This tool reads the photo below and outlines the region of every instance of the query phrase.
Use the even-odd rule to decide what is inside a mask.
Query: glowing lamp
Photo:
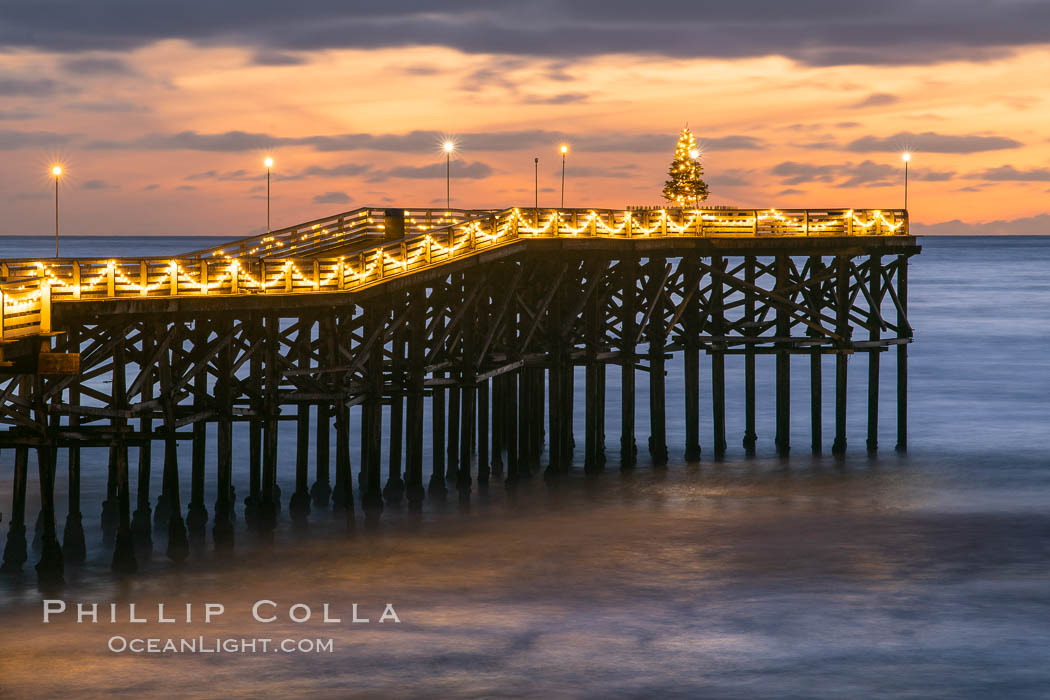
[[[693,149],[688,152],[690,153],[689,154],[690,158],[694,159],[698,158],[699,154],[700,154],[698,149]]]
[[[51,169],[52,174],[56,177],[58,177],[62,174],[63,170],[61,166],[57,165],[56,165]]]
[[[274,161],[272,157],[266,157],[264,160],[264,165],[268,168],[272,168]]]
[[[560,151],[562,154],[566,154],[568,150],[568,146],[567,145],[563,145],[560,147]]]
[[[911,159],[911,153],[909,152],[904,152],[901,156],[902,160],[905,162],[909,162]]]
[[[454,151],[455,147],[454,142],[450,140],[446,140],[443,144],[443,148],[446,153],[450,153]]]

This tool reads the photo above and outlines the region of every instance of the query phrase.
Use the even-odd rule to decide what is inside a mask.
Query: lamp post
[[[911,152],[904,152],[901,157],[904,162],[904,209],[907,210],[908,188],[908,165],[911,159]]]
[[[266,168],[267,186],[267,234],[269,234],[271,229],[270,218],[270,201],[271,179],[271,170],[274,163],[273,158],[268,156],[264,160],[264,164]]]
[[[446,140],[443,145],[443,149],[446,155],[446,209],[450,209],[450,164],[451,156],[455,149],[455,143],[451,140]]]
[[[59,254],[59,181],[64,169],[59,165],[54,165],[51,170],[51,174],[55,177],[55,257],[57,258]]]
[[[534,161],[534,208],[538,213],[538,168],[539,158],[535,156]]]
[[[562,159],[561,188],[561,201],[560,208],[564,208],[565,178],[566,155],[568,150],[568,146],[563,144],[560,148]]]

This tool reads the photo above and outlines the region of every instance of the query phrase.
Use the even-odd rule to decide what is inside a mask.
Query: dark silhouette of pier
[[[243,516],[262,533],[275,529],[280,502],[277,451],[279,421],[296,423],[295,488],[286,501],[292,521],[305,521],[313,508],[380,510],[393,501],[415,506],[451,491],[468,500],[474,484],[500,479],[510,485],[541,470],[552,479],[568,471],[581,451],[584,472],[601,472],[612,449],[622,470],[636,464],[639,429],[654,466],[666,465],[672,450],[691,460],[722,456],[731,437],[756,450],[756,357],[774,355],[775,446],[781,456],[790,453],[790,363],[809,360],[811,451],[846,451],[847,356],[868,353],[867,450],[877,450],[880,355],[895,347],[897,450],[907,445],[907,265],[917,247],[903,210],[554,210],[450,211],[362,209],[175,258],[0,260],[0,453],[13,468],[13,502],[2,566],[19,571],[27,560],[25,506],[30,450],[36,450],[41,492],[41,579],[61,579],[64,561],[83,561],[85,548],[80,509],[81,449],[106,448],[110,456],[102,527],[114,540],[113,570],[136,570],[135,545],[150,543],[154,527],[167,531],[167,555],[178,562],[188,557],[190,541],[212,537],[216,549],[234,547],[233,460],[246,460],[251,469]],[[726,435],[725,355],[744,355],[744,434]],[[610,365],[620,368],[621,435],[605,435],[606,375]],[[665,406],[665,363],[675,352],[684,355],[684,406]],[[823,434],[821,356],[835,356],[833,436]],[[68,505],[60,543],[55,489],[57,450],[68,450]],[[684,412],[686,444],[667,444],[666,411]],[[648,425],[636,426],[637,374],[648,374]],[[233,423],[249,424],[248,454],[233,454]],[[192,442],[190,465],[178,464],[178,441]],[[709,381],[712,405],[702,412],[699,387]],[[218,499],[204,503],[206,479],[215,479]],[[584,425],[572,424],[575,401],[585,403]],[[360,444],[363,463],[351,465],[351,443]],[[362,406],[360,426],[351,426],[349,408]],[[389,407],[388,445],[382,443],[384,406]],[[701,351],[709,354],[709,377],[701,378]],[[584,386],[574,386],[574,367],[584,367]],[[432,442],[432,463],[424,464],[424,441]],[[129,447],[138,447],[135,469],[129,463]],[[216,427],[214,445],[207,442],[208,423]],[[433,423],[423,425],[427,400]],[[189,501],[181,501],[187,476]]]

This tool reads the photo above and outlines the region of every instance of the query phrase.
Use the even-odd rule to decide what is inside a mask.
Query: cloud
[[[175,189],[179,191],[193,191],[197,190],[197,186],[187,185],[178,185]]]
[[[347,163],[342,165],[332,167],[314,166],[310,166],[294,176],[289,176],[288,179],[299,179],[309,177],[336,178],[357,176],[368,172],[371,168],[370,164]]]
[[[813,182],[831,182],[835,177],[837,170],[837,166],[831,165],[817,165],[792,161],[786,161],[776,165],[771,169],[771,173],[783,179],[784,184],[792,185]]]
[[[142,189],[142,191],[153,191],[159,189],[160,185],[155,183],[154,183],[146,185]]]
[[[852,108],[862,108],[874,106],[882,106],[892,104],[898,102],[899,98],[894,95],[887,93],[871,93],[864,99],[851,105]]]
[[[195,131],[185,131],[173,134],[152,133],[138,138],[125,141],[109,140],[97,140],[85,144],[85,149],[98,150],[187,150],[221,152],[235,152],[253,150],[260,150],[266,147],[285,144],[294,145],[297,139],[274,139],[265,134],[232,131],[216,134],[201,134]]]
[[[335,152],[369,150],[405,153],[433,153],[446,135],[437,130],[415,130],[398,134],[354,133],[297,137],[282,137],[266,133],[236,131],[208,134],[189,130],[176,133],[152,133],[126,140],[95,140],[84,145],[87,150],[184,150],[214,152],[240,152],[282,147],[304,147],[320,152]],[[460,147],[468,151],[510,151],[553,148],[560,143],[569,143],[573,151],[637,153],[673,152],[675,135],[666,133],[621,133],[617,132],[577,134],[544,130],[522,130],[497,132],[471,132],[455,134]],[[764,148],[766,143],[752,135],[732,135],[703,137],[698,139],[704,151],[754,150]]]
[[[804,193],[804,190],[793,188],[787,188],[782,190],[781,190],[776,193],[777,196],[786,196],[802,194]]]
[[[60,62],[60,69],[69,74],[85,77],[104,76],[135,76],[139,73],[122,58],[93,56],[81,56],[68,58]]]
[[[568,178],[578,178],[582,177],[593,178],[610,178],[625,179],[638,177],[638,167],[632,164],[607,167],[591,166],[580,166],[569,164],[566,169]],[[559,165],[559,168],[550,172],[550,177],[561,178],[561,170]]]
[[[7,97],[46,97],[54,94],[59,90],[59,85],[55,80],[47,78],[27,78],[0,74],[0,96]]]
[[[114,101],[102,100],[96,100],[92,101],[85,101],[73,103],[66,105],[68,109],[86,112],[109,113],[140,113],[152,111],[147,106],[127,101],[113,100]]]
[[[863,186],[874,187],[895,184],[902,180],[903,172],[900,166],[866,160],[860,163],[851,163],[820,165],[790,161],[785,161],[774,166],[770,172],[781,179],[784,184],[793,185],[816,182],[834,183],[835,187],[843,188]],[[955,171],[938,171],[919,169],[909,173],[914,180],[943,181],[951,179],[955,175]]]
[[[373,183],[391,178],[417,179],[442,178],[446,177],[446,164],[442,162],[424,166],[397,166],[385,171],[373,171],[367,179]],[[494,171],[490,166],[482,162],[475,161],[467,163],[453,163],[452,168],[452,177],[458,179],[483,179],[492,175]]]
[[[189,175],[184,178],[188,181],[213,180],[218,181],[228,181],[251,180],[260,179],[265,177],[265,173],[252,173],[245,169],[222,172],[214,169]]]
[[[9,3],[0,30],[0,45],[49,51],[127,50],[170,39],[275,51],[292,51],[437,45],[469,53],[548,57],[559,60],[615,53],[664,56],[730,58],[781,55],[809,65],[874,64],[926,64],[949,60],[983,60],[1022,46],[1044,44],[1050,32],[1050,7],[1040,2],[927,0],[923,2],[848,3],[837,0],[754,0],[742,3],[718,3],[665,0],[640,5],[636,0],[548,0],[542,3],[493,3],[489,0],[459,0],[438,4],[416,0],[388,0],[382,3],[350,3],[328,0],[306,3],[262,3],[245,0],[183,0],[177,3],[129,3],[124,0],[93,0],[91,13],[83,12],[83,0],[52,0],[46,3]]]
[[[840,188],[846,188],[862,186],[885,186],[897,183],[899,177],[902,181],[902,170],[894,166],[868,160],[858,164],[848,164],[837,169],[839,173],[847,178],[834,185]]]
[[[340,192],[332,191],[317,195],[312,199],[315,204],[344,204],[352,201],[350,197],[344,193]]]
[[[417,76],[430,76],[439,74],[441,70],[433,66],[417,64],[417,65],[406,66],[401,69],[405,74]]]
[[[910,229],[914,235],[1045,235],[1050,229],[1050,214],[1044,213],[1038,215],[1008,220],[999,220],[988,222],[964,222],[958,219],[934,224],[910,223]]]
[[[589,99],[589,94],[578,92],[567,92],[554,95],[528,95],[522,98],[522,103],[527,104],[537,104],[556,105],[585,102]]]
[[[988,169],[980,172],[966,174],[966,179],[975,179],[997,181],[1040,182],[1050,181],[1050,168],[1034,168],[1026,170],[1016,170],[1011,164]]]
[[[28,120],[36,118],[39,114],[20,108],[12,108],[8,109],[0,109],[0,121],[13,121]]]
[[[846,145],[845,150],[862,153],[869,152],[898,152],[908,149],[918,152],[935,153],[967,154],[981,152],[1016,148],[1022,146],[1021,142],[1007,137],[975,135],[949,135],[932,132],[925,132],[918,134],[907,132],[900,132],[888,137],[865,136],[857,139]]]
[[[0,150],[14,150],[24,148],[52,147],[68,143],[71,139],[71,135],[45,131],[22,131],[0,130]]]
[[[302,55],[278,51],[273,51],[263,50],[255,53],[251,60],[252,65],[267,66],[294,66],[307,64],[308,60]]]
[[[81,189],[85,190],[104,191],[111,191],[120,189],[119,185],[110,184],[103,180],[99,179],[90,179],[81,184]]]

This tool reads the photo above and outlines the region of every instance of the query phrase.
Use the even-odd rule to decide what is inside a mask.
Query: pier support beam
[[[393,332],[391,344],[390,383],[390,421],[388,459],[388,478],[383,490],[383,496],[387,504],[400,504],[405,492],[405,483],[402,477],[402,461],[404,438],[405,332],[399,328]],[[405,301],[403,293],[396,298]]]
[[[181,511],[176,430],[172,365],[172,348],[179,339],[177,331],[173,330],[175,334],[171,347],[160,355],[159,373],[162,411],[164,418],[164,446],[163,491],[166,495],[166,508],[168,512],[167,529],[168,541],[166,551],[168,557],[178,563],[184,562],[190,552],[185,525]]]
[[[137,568],[134,542],[131,528],[130,505],[130,493],[128,475],[128,453],[123,431],[127,426],[127,420],[123,418],[113,420],[117,436],[111,448],[115,463],[117,494],[117,513],[118,517],[114,551],[111,567],[114,572],[128,574],[135,572]],[[126,369],[126,345],[122,336],[113,348],[112,398],[114,407],[126,410],[127,404]]]
[[[311,495],[309,485],[310,403],[300,402],[296,408],[296,467],[295,488],[289,502],[289,514],[293,521],[301,525],[306,521],[310,512]],[[298,370],[307,372],[310,368],[310,354],[313,320],[305,315],[298,320],[295,344]]]
[[[790,344],[787,340],[774,343],[778,349],[776,356],[776,433],[775,440],[777,452],[781,456],[786,456],[790,449]],[[790,259],[787,255],[777,255],[775,264],[776,276],[775,290],[780,294],[786,294],[785,289],[788,285],[788,275]],[[779,305],[776,311],[776,333],[779,338],[786,338],[790,336],[791,323],[787,309]]]
[[[367,385],[363,416],[367,449],[365,453],[363,469],[365,477],[364,491],[362,495],[362,506],[367,511],[377,512],[383,509],[383,502],[381,490],[381,455],[383,368],[384,368],[382,327],[386,312],[385,307],[381,312],[379,300],[374,300],[372,304],[364,309],[364,338],[370,338],[377,333],[381,335],[370,350],[366,364]]]
[[[25,511],[28,476],[28,446],[15,446],[12,492],[12,506],[3,559],[2,572],[20,572],[27,558],[27,545],[25,521]],[[30,401],[31,379],[26,376],[18,379],[20,399],[24,402]]]
[[[68,450],[68,512],[63,534],[62,548],[66,562],[78,564],[83,563],[86,557],[86,545],[81,512],[81,448],[76,445],[71,445]],[[80,353],[79,331],[74,329],[67,332],[66,348],[68,352]],[[78,381],[69,386],[69,405],[80,405],[80,386]],[[80,424],[80,417],[72,414],[69,418],[69,428],[75,430]]]
[[[584,467],[585,473],[593,474],[602,470],[604,466],[603,452],[604,444],[603,426],[604,418],[604,378],[601,365],[596,358],[601,348],[601,341],[603,333],[601,314],[603,299],[601,292],[596,288],[586,303],[584,314],[585,354],[585,448]]]
[[[650,291],[651,297],[646,333],[648,346],[649,374],[649,408],[650,430],[648,445],[653,465],[657,467],[667,466],[668,456],[666,437],[666,409],[665,392],[666,376],[664,348],[666,340],[664,312],[665,296],[664,286],[668,270],[664,261],[650,261]]]
[[[229,552],[234,546],[234,499],[232,475],[233,463],[232,445],[233,441],[233,425],[232,421],[234,372],[233,367],[233,338],[234,324],[231,317],[223,316],[216,322],[220,345],[216,358],[217,376],[215,386],[216,410],[218,415],[216,432],[217,452],[216,488],[217,492],[214,513],[213,538],[216,550],[223,552]]]
[[[815,344],[810,351],[810,387],[811,421],[811,449],[813,454],[820,454],[822,450],[822,348]],[[808,287],[808,301],[811,311],[811,318],[815,324],[819,324],[823,300],[824,283],[820,283],[815,287]],[[810,258],[810,278],[816,278],[823,274],[824,270],[822,259],[819,255]],[[818,338],[820,333],[811,327],[806,333],[812,338]]]
[[[621,434],[620,443],[621,469],[629,469],[635,467],[637,451],[635,439],[635,343],[637,331],[637,285],[639,264],[635,257],[623,259],[619,264],[621,281],[622,304],[621,309],[621,345],[620,350],[621,372]]]
[[[133,538],[136,546],[143,549],[152,548],[152,535],[150,491],[152,460],[152,441],[147,439],[138,445],[137,490],[136,506],[131,523]],[[155,369],[151,363],[155,348],[154,331],[148,322],[143,324],[140,330],[141,342],[141,353],[139,363],[143,379],[140,400],[145,403],[153,400],[154,379]],[[139,420],[139,428],[145,437],[153,434],[152,419],[147,413]]]
[[[747,455],[755,455],[757,438],[756,419],[756,355],[753,343],[748,343],[745,348],[745,429],[742,445]],[[756,283],[756,273],[757,261],[754,256],[747,256],[745,260],[745,276],[746,290],[744,296],[744,334],[749,337],[757,336],[756,321],[756,296],[753,290]]]
[[[405,488],[409,506],[414,509],[419,509],[424,499],[423,468],[425,361],[426,339],[426,289],[419,288],[410,291],[407,346],[408,386],[406,413]]]
[[[900,452],[907,451],[908,433],[907,425],[908,411],[908,346],[905,342],[897,345],[896,370],[897,416],[897,436],[895,449]],[[913,334],[907,318],[907,307],[908,255],[898,255],[896,275],[898,308],[896,317],[898,328],[898,335],[910,339]]]
[[[33,402],[37,423],[45,429],[44,438],[38,449],[38,475],[41,499],[40,521],[42,525],[40,559],[35,567],[39,583],[46,586],[59,585],[64,582],[64,562],[60,544],[57,535],[55,497],[55,458],[57,451],[54,446],[54,438],[47,427],[48,423],[48,415],[44,397],[44,383],[41,377],[36,376],[33,385]],[[123,472],[123,489],[122,493],[119,485],[120,473],[118,473],[118,493],[124,495],[122,512],[124,516],[121,523],[130,548],[130,532],[126,526],[129,522],[127,506],[127,469],[125,461]]]
[[[716,459],[723,458],[727,449],[725,411],[725,366],[724,341],[717,340],[711,343],[712,385],[713,452]],[[721,274],[711,275],[710,309],[711,333],[716,339],[725,336],[724,282],[722,276],[726,271],[727,262],[723,256],[713,256],[711,266]]]
[[[686,305],[682,314],[683,334],[684,391],[685,404],[684,408],[685,426],[685,461],[690,462],[699,461],[701,456],[700,431],[700,353],[701,311],[699,286],[701,281],[701,271],[694,259],[683,258],[684,280],[687,295],[691,293],[693,298],[683,299],[682,303]]]
[[[847,366],[848,356],[851,352],[849,340],[849,266],[850,258],[846,255],[838,255],[835,260],[836,270],[835,290],[836,304],[836,333],[844,338],[836,353],[836,369],[835,436],[832,449],[833,455],[844,455],[847,445],[846,432]]]
[[[191,465],[191,493],[186,520],[189,536],[196,544],[204,544],[208,514],[204,501],[206,460],[207,456],[207,426],[205,420],[196,420],[193,424],[192,460]],[[208,396],[207,380],[208,374],[206,367],[199,371],[194,380],[193,398],[194,410],[198,415],[205,413]],[[195,340],[200,351],[207,347],[209,331],[202,328],[202,322],[198,319]]]
[[[869,453],[876,453],[878,445],[878,415],[881,347],[875,346],[868,352],[868,406],[866,447]],[[869,318],[869,340],[878,342],[881,334],[882,268],[881,255],[871,254],[868,261],[868,292],[870,309]]]

